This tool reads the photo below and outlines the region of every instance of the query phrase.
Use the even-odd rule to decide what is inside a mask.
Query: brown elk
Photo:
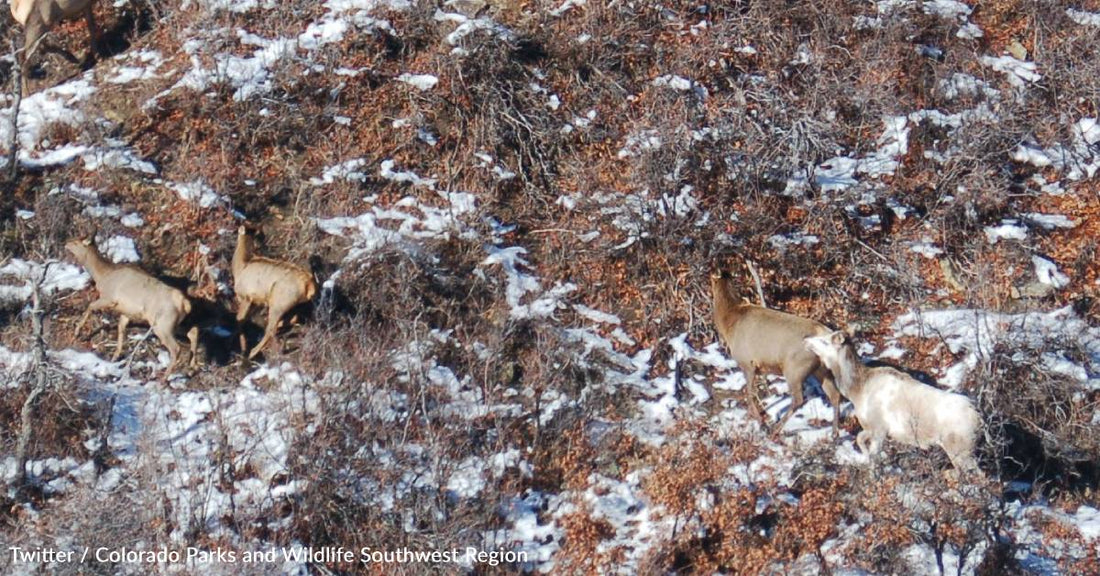
[[[759,412],[755,381],[758,372],[780,372],[787,380],[792,401],[787,413],[777,424],[778,430],[803,403],[803,383],[811,374],[819,380],[834,410],[833,437],[839,436],[839,406],[841,398],[831,375],[816,355],[806,349],[803,338],[830,333],[830,329],[818,322],[775,310],[735,300],[731,292],[731,279],[727,273],[715,271],[711,275],[711,286],[713,302],[713,320],[719,334],[733,358],[744,373],[752,410]]]
[[[191,312],[192,304],[184,293],[166,284],[133,265],[113,263],[105,259],[99,252],[91,239],[69,241],[65,247],[93,278],[99,297],[88,306],[73,334],[77,337],[93,311],[113,311],[119,313],[118,339],[113,361],[117,361],[123,352],[125,333],[131,321],[146,322],[169,352],[171,357],[168,373],[176,366],[181,349],[175,338],[176,330]],[[192,368],[197,364],[197,353],[198,327],[193,325],[187,333],[190,344]]]
[[[318,289],[311,273],[290,263],[254,255],[254,239],[243,224],[238,230],[238,239],[232,262],[235,292],[238,305],[237,318],[238,331],[255,303],[269,308],[264,337],[249,353],[248,358],[252,360],[274,337],[280,321],[285,314],[298,305],[312,300]],[[247,350],[245,335],[240,333],[241,351]]]
[[[27,75],[32,56],[37,52],[39,45],[44,43],[44,37],[50,30],[64,20],[70,20],[83,15],[87,21],[90,48],[89,57],[94,56],[96,43],[99,39],[99,31],[95,21],[93,11],[95,0],[11,0],[10,7],[13,18],[24,27],[24,44],[21,58],[19,62],[22,81],[21,90],[25,96],[27,92]],[[54,48],[75,63],[75,57],[62,50]]]

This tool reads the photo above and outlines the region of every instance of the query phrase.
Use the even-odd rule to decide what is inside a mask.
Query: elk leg
[[[74,332],[74,339],[78,338],[80,333],[90,316],[92,312],[110,308],[114,305],[112,301],[100,298],[90,303],[78,324]]]
[[[745,386],[742,391],[745,396],[746,402],[754,418],[761,420],[763,419],[763,412],[761,408],[759,398],[757,397],[755,384],[756,378],[756,367],[752,362],[747,362],[743,364],[739,362],[739,366],[741,366],[746,382]]]
[[[174,369],[177,363],[180,351],[180,347],[175,338],[174,331],[175,327],[168,324],[168,322],[158,322],[153,327],[153,332],[170,353],[170,363],[166,372],[169,373]]]
[[[86,11],[85,16],[89,34],[89,52],[84,61],[93,61],[98,52],[97,47],[101,39],[101,31],[95,20],[94,11],[94,2],[90,2]]]
[[[125,315],[120,315],[118,325],[118,332],[115,352],[112,358],[112,362],[118,361],[123,352],[126,331],[130,322],[130,318]]]
[[[249,354],[249,359],[254,358],[275,336],[279,322],[282,316],[286,311],[285,307],[270,307],[264,335],[259,343]]]
[[[22,55],[19,62],[20,67],[22,84],[21,89],[24,96],[28,95],[28,75],[33,56],[44,39],[45,34],[48,32],[48,28],[41,19],[36,11],[32,11],[25,25],[24,43],[22,51]]]
[[[190,355],[191,353],[190,367],[194,368],[198,366],[198,360],[197,349],[199,334],[198,326],[192,326],[190,330],[187,333],[188,339],[190,343]]]
[[[841,395],[831,374],[825,372],[818,375],[819,380],[821,381],[822,387],[829,401],[833,408],[833,422],[832,427],[834,441],[839,437],[839,428]]]
[[[775,432],[780,431],[793,414],[804,404],[804,398],[802,390],[803,384],[810,371],[801,367],[784,370],[784,376],[788,383],[789,393],[792,399],[790,405],[786,414],[779,419],[775,426]]]
[[[248,317],[252,304],[251,300],[246,298],[238,298],[238,310],[236,316],[237,331],[239,335],[240,343],[240,349],[242,354],[247,353],[247,341],[243,329],[242,322]]]

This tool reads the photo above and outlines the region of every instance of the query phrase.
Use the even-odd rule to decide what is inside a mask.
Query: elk
[[[786,415],[776,425],[777,431],[804,402],[802,387],[805,380],[812,375],[820,382],[833,408],[833,438],[839,437],[839,407],[841,398],[831,375],[816,355],[806,349],[803,339],[809,336],[828,334],[831,330],[818,322],[743,301],[735,301],[731,291],[731,279],[727,273],[715,271],[710,274],[713,303],[713,320],[721,339],[745,375],[746,389],[750,395],[753,410],[758,413],[755,379],[758,372],[781,372],[788,383],[792,403]]]
[[[184,293],[164,283],[135,266],[110,262],[100,254],[91,238],[83,240],[71,240],[64,246],[93,278],[99,297],[88,306],[74,332],[74,338],[78,336],[93,311],[113,311],[119,314],[118,336],[116,350],[111,361],[117,361],[123,353],[125,333],[131,321],[147,323],[160,341],[169,351],[171,358],[168,373],[176,366],[181,348],[175,338],[175,332],[191,312],[192,304]],[[199,332],[197,326],[192,325],[187,334],[190,346],[192,368],[197,365],[197,344]]]
[[[27,92],[27,74],[31,60],[48,31],[64,20],[71,20],[83,14],[86,20],[89,33],[90,56],[94,54],[99,35],[99,31],[94,18],[94,0],[11,0],[10,7],[13,18],[24,27],[24,44],[20,64],[22,83],[21,90],[25,96]],[[54,49],[63,53],[72,61],[77,60],[67,52]]]
[[[861,363],[847,333],[838,332],[805,338],[805,348],[817,356],[832,371],[841,392],[852,401],[858,421],[863,428],[857,437],[857,444],[863,453],[873,456],[879,452],[886,437],[905,444],[923,448],[937,444],[946,452],[955,469],[967,472],[977,470],[974,449],[982,421],[968,397],[923,384],[904,372],[887,366],[869,367]]]
[[[234,287],[238,308],[236,317],[242,352],[247,350],[247,343],[241,327],[254,304],[268,307],[268,316],[263,338],[248,354],[249,359],[254,358],[274,337],[280,321],[285,314],[298,305],[312,300],[317,291],[317,285],[310,272],[290,263],[254,255],[254,239],[243,224],[238,230],[238,239],[232,262],[232,271],[234,279]]]

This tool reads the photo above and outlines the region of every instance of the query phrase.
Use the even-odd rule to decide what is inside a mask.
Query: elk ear
[[[94,245],[93,237],[89,236],[82,239],[81,242],[82,245],[90,247]]]
[[[845,335],[849,338],[854,338],[856,334],[856,326],[850,323],[844,330]]]
[[[848,338],[845,333],[841,331],[834,331],[830,336],[830,342],[833,346],[838,347],[843,346]]]

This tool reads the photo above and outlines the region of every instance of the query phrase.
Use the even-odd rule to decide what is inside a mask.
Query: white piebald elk
[[[10,7],[13,18],[24,27],[24,43],[22,55],[19,63],[21,71],[23,95],[27,94],[27,74],[32,57],[38,50],[48,32],[60,22],[73,19],[83,15],[86,20],[89,33],[90,55],[94,53],[99,34],[94,17],[94,0],[10,0]]]
[[[974,453],[976,440],[981,428],[981,420],[970,400],[965,396],[936,388],[922,383],[905,373],[890,367],[867,367],[860,361],[847,335],[841,332],[805,338],[806,349],[817,355],[834,374],[840,391],[853,402],[856,415],[863,429],[857,437],[857,443],[863,453],[873,456],[879,452],[885,438],[921,448],[937,445],[943,449],[956,469],[968,472],[978,470]]]
[[[812,375],[818,379],[834,409],[833,428],[834,438],[838,436],[840,395],[829,372],[815,354],[807,350],[803,341],[806,337],[830,333],[830,329],[818,322],[734,299],[731,292],[731,280],[727,274],[715,270],[711,275],[714,324],[722,340],[744,374],[753,409],[759,411],[756,402],[755,378],[758,372],[780,372],[787,379],[792,402],[787,414],[777,423],[777,430],[804,402],[802,387],[805,380]]]
[[[232,262],[235,292],[238,306],[237,317],[238,332],[254,304],[268,307],[268,316],[263,338],[249,353],[248,358],[252,359],[274,338],[281,318],[294,307],[312,300],[317,291],[317,285],[309,271],[289,263],[254,255],[254,241],[243,224],[238,231],[238,239]],[[247,349],[245,336],[242,331],[240,338],[242,351]]]
[[[133,265],[113,263],[105,259],[99,252],[91,239],[69,241],[65,247],[93,278],[99,297],[89,305],[76,328],[74,337],[78,336],[93,311],[111,311],[119,313],[118,339],[113,361],[117,361],[124,351],[125,333],[131,321],[147,323],[160,341],[169,351],[171,358],[169,373],[175,367],[179,359],[180,347],[175,337],[175,332],[191,312],[192,304],[183,292],[166,284]],[[187,332],[191,355],[191,367],[197,364],[198,327],[193,325]]]

